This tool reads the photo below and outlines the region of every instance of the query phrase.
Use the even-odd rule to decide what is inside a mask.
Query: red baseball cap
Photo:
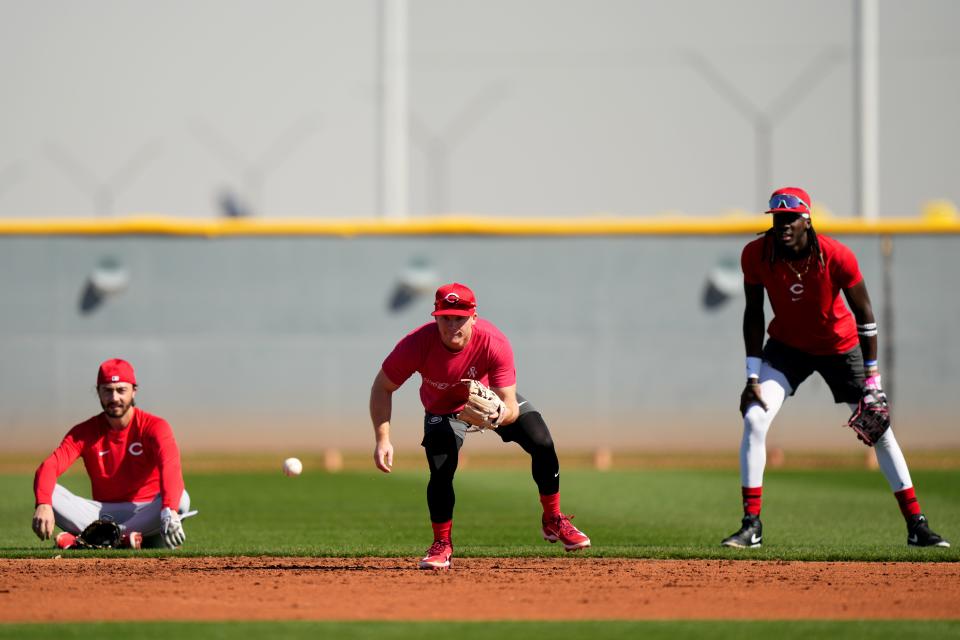
[[[475,314],[476,306],[476,299],[473,291],[463,284],[454,282],[440,287],[436,292],[435,299],[435,311],[430,314],[434,316],[449,315],[456,316],[471,316]]]
[[[809,218],[810,214],[810,198],[806,191],[800,188],[794,187],[784,187],[773,192],[769,202],[769,208],[765,213],[797,213],[801,214],[805,217]]]
[[[136,386],[136,382],[134,370],[131,364],[125,360],[114,358],[106,361],[101,364],[98,371],[97,381],[97,385],[123,382]]]

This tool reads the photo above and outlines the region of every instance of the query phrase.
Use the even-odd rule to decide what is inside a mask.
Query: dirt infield
[[[276,619],[349,620],[450,620],[703,619],[919,619],[956,618],[960,599],[960,563],[863,563],[712,561],[662,561],[582,558],[542,559],[457,559],[452,571],[418,571],[412,559],[241,558],[86,559],[0,560],[0,622],[127,620],[251,620]]]

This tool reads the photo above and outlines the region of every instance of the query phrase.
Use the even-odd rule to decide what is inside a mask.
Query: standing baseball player
[[[543,510],[540,529],[545,540],[562,543],[566,551],[590,547],[590,539],[570,523],[571,517],[560,512],[559,464],[550,432],[541,415],[528,401],[516,394],[516,376],[512,349],[508,340],[491,322],[478,318],[475,294],[464,284],[453,283],[439,287],[435,297],[434,321],[421,326],[402,339],[384,361],[371,389],[370,412],[377,440],[373,458],[378,469],[386,473],[391,471],[394,451],[389,436],[393,394],[415,371],[421,375],[420,397],[425,409],[423,445],[430,473],[426,496],[435,540],[419,563],[421,569],[442,569],[450,567],[453,550],[451,539],[452,520],[455,499],[453,481],[458,463],[458,453],[468,431],[488,428],[494,430],[504,442],[516,442],[531,456],[533,478],[537,485]]]
[[[835,239],[815,233],[810,216],[810,198],[803,189],[788,187],[773,192],[767,213],[774,215],[772,228],[744,248],[741,259],[746,299],[743,326],[746,355],[746,385],[739,400],[744,426],[740,452],[742,494],[744,514],[741,529],[723,540],[723,547],[754,548],[762,545],[761,500],[768,428],[784,402],[813,371],[819,373],[829,386],[836,402],[877,415],[875,432],[857,431],[862,441],[875,446],[878,463],[897,500],[907,526],[907,545],[949,547],[949,542],[931,530],[917,499],[905,459],[890,427],[877,359],[877,329],[868,292],[853,252]],[[774,316],[767,330],[769,337],[764,347],[764,290],[769,297]],[[841,291],[850,307],[844,304]]]
[[[180,517],[189,510],[190,499],[184,487],[179,450],[171,429],[166,421],[135,407],[137,384],[133,367],[122,359],[110,359],[100,365],[97,377],[97,391],[103,412],[71,428],[57,449],[37,468],[34,483],[36,508],[32,524],[33,530],[41,540],[50,539],[56,523],[63,531],[56,536],[56,546],[65,549],[83,545],[76,537],[96,520],[112,520],[118,525],[122,534],[120,546],[139,549],[145,537],[159,535],[166,546],[176,548],[186,539]],[[56,482],[58,478],[78,457],[82,457],[91,482],[93,501],[77,496]]]

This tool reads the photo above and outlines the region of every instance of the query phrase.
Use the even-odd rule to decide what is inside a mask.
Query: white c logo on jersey
[[[790,292],[793,294],[792,301],[795,302],[800,300],[802,295],[804,292],[804,287],[802,283],[793,283],[789,288]]]
[[[142,443],[138,442],[133,442],[128,446],[128,451],[131,455],[136,456],[142,455],[143,451],[143,447]]]

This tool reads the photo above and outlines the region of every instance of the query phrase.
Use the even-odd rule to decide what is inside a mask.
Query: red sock
[[[444,540],[449,542],[451,540],[452,520],[443,523],[432,523],[431,522],[434,534],[434,540],[437,541]]]
[[[560,515],[560,492],[550,495],[540,495],[540,500],[545,515],[550,516],[556,516]]]
[[[921,508],[915,494],[915,488],[911,487],[894,493],[904,518],[909,522],[911,516],[916,515],[921,513]]]
[[[762,487],[742,487],[742,493],[744,514],[747,515],[759,516],[761,511],[762,495]]]

